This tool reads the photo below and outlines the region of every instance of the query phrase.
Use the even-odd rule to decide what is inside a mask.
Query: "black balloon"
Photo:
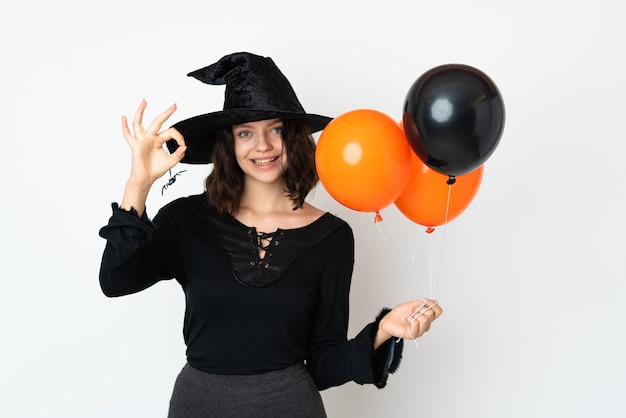
[[[449,64],[436,67],[423,74],[413,83],[406,96],[403,115],[403,124],[407,138],[415,154],[429,167],[443,174],[454,176],[466,174],[480,167],[491,155],[499,143],[504,127],[505,114],[503,101],[497,87],[490,78],[478,69],[466,65]]]

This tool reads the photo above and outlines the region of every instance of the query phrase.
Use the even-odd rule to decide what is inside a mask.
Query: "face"
[[[236,160],[248,179],[253,179],[265,183],[273,183],[281,180],[287,163],[287,158],[282,139],[282,119],[272,119],[245,123],[233,126],[232,131],[234,139],[234,148]]]

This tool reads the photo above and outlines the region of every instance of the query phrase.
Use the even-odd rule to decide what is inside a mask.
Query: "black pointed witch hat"
[[[323,130],[332,118],[315,114],[306,113],[299,101],[290,83],[271,59],[246,52],[238,52],[223,57],[216,63],[187,74],[207,84],[226,85],[223,110],[196,116],[179,122],[173,125],[183,135],[187,148],[185,155],[181,162],[193,164],[203,164],[211,162],[212,149],[219,129],[242,123],[275,118],[299,118],[309,123],[311,133]],[[175,140],[171,140],[167,142],[168,151],[173,152],[178,146]]]

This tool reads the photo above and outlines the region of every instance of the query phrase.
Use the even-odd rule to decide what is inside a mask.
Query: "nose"
[[[272,147],[269,136],[269,134],[265,133],[263,133],[258,136],[258,140],[256,146],[257,151],[259,151],[263,152],[271,149]]]

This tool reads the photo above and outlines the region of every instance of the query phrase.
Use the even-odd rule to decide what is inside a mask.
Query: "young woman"
[[[138,292],[164,279],[177,279],[186,295],[186,309],[183,327],[188,360],[176,381],[170,404],[169,417],[252,417],[279,416],[326,417],[319,391],[351,381],[384,387],[389,373],[396,371],[401,355],[403,338],[418,338],[442,312],[435,300],[419,299],[384,310],[353,339],[347,339],[349,291],[354,260],[354,243],[351,229],[344,221],[307,203],[304,199],[318,181],[315,169],[315,144],[310,134],[324,128],[331,118],[305,112],[286,78],[270,59],[247,53],[234,53],[191,75],[208,84],[227,84],[223,110],[184,120],[167,129],[161,129],[177,108],[171,105],[144,129],[143,116],[147,103],[142,100],[130,127],[123,116],[122,132],[132,151],[131,170],[120,206],[113,204],[113,215],[99,234],[107,240],[101,265],[100,281],[103,292],[110,297]],[[162,208],[151,221],[146,214],[146,198],[154,182],[178,163],[214,163],[202,194],[178,199]]]

